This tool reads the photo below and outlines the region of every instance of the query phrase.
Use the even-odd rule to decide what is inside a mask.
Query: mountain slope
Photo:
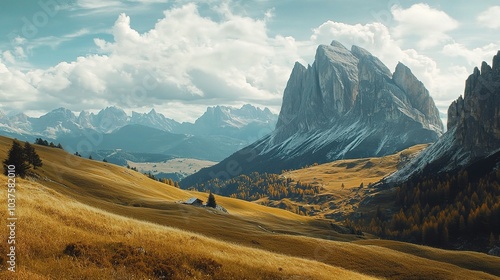
[[[476,67],[466,81],[464,94],[451,104],[448,110],[448,131],[435,143],[428,148],[406,167],[387,179],[387,183],[393,183],[404,182],[407,178],[448,171],[457,171],[467,166],[476,160],[481,159],[496,152],[500,149],[500,50],[493,59],[492,68],[484,61],[480,70]]]
[[[306,68],[298,63],[295,64],[284,92],[282,107],[275,131],[217,165],[186,178],[183,182],[184,186],[200,183],[219,175],[227,177],[235,176],[228,171],[239,170],[246,174],[254,171],[277,173],[284,169],[294,169],[317,162],[322,163],[340,159],[382,156],[394,153],[414,145],[436,141],[444,129],[438,111],[428,92],[407,67],[399,63],[393,75],[382,62],[361,47],[353,46],[350,51],[334,40],[331,45],[322,45],[318,47],[314,64]]]
[[[195,279],[236,279],[254,278],[266,279],[299,278],[332,279],[332,274],[337,279],[376,279],[355,272],[307,259],[287,256],[262,250],[224,242],[198,234],[184,231],[170,227],[136,220],[113,214],[72,200],[38,183],[20,180],[18,189],[22,194],[23,206],[19,210],[19,215],[24,223],[32,225],[28,227],[19,227],[17,234],[22,237],[23,243],[17,249],[18,258],[17,279],[130,279]],[[12,273],[2,268],[0,279],[12,279]],[[3,210],[0,215],[4,219],[8,218]],[[0,251],[7,252],[2,243]],[[7,192],[2,189],[0,193],[5,196]],[[6,176],[0,175],[1,180],[5,180]],[[5,260],[2,253],[2,266]]]
[[[247,104],[239,108],[223,106],[208,107],[205,113],[193,123],[183,123],[173,131],[179,133],[191,134],[199,136],[213,136],[222,135],[242,140],[245,144],[249,144],[270,133],[275,127],[277,120],[277,115],[273,114],[268,108],[262,109]]]
[[[389,279],[494,279],[495,271],[500,265],[498,258],[476,253],[446,251],[446,258],[442,258],[443,251],[417,245],[418,254],[404,243],[374,240],[369,246],[344,241],[359,240],[356,236],[336,233],[328,222],[295,215],[286,211],[261,206],[248,202],[217,196],[217,202],[229,210],[229,215],[217,214],[202,208],[183,205],[174,202],[194,196],[204,199],[207,194],[188,192],[151,180],[140,174],[121,167],[77,157],[56,149],[34,145],[45,165],[36,171],[38,175],[29,180],[18,180],[19,195],[24,204],[19,209],[19,217],[32,227],[20,227],[18,233],[23,239],[23,246],[19,246],[19,277],[28,279],[81,278],[120,279],[133,277],[144,278],[161,278],[162,272],[168,272],[172,279],[199,278],[248,279],[370,279],[358,273]],[[4,159],[12,140],[0,136],[0,160]],[[12,275],[3,270],[0,276],[7,279]],[[463,265],[462,258],[469,259],[469,265]],[[6,218],[6,211],[0,211],[1,218]],[[0,245],[0,251],[5,252],[5,243]],[[1,189],[0,195],[6,196],[6,189]]]

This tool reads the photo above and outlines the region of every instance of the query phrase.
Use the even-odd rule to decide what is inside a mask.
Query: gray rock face
[[[452,103],[448,112],[448,130],[455,128],[455,138],[459,144],[470,150],[474,156],[480,156],[499,148],[500,147],[500,52],[493,58],[493,67],[491,67],[485,62],[482,63],[481,70],[475,68],[473,72],[466,81],[464,95]]]
[[[324,161],[347,157],[357,157],[355,153],[349,153],[359,147],[364,150],[363,155],[375,156],[389,153],[416,143],[426,143],[435,141],[443,131],[443,126],[437,109],[426,88],[412,73],[409,68],[399,63],[394,74],[378,59],[362,48],[355,46],[350,51],[334,40],[331,45],[322,45],[317,48],[315,63],[307,68],[297,63],[295,65],[284,93],[282,108],[276,128],[264,150],[271,150],[280,145],[282,157],[289,157],[293,145],[304,147],[302,140],[307,140],[307,134],[320,141],[308,139],[307,144],[310,148],[318,149],[335,142]],[[319,134],[326,131],[330,140]],[[337,136],[330,131],[334,126]],[[293,154],[301,154],[296,149]],[[385,145],[391,141],[391,147]],[[337,134],[343,130],[343,135]],[[290,139],[296,137],[296,142]]]
[[[439,140],[424,151],[405,167],[387,179],[388,183],[398,183],[418,174],[430,172],[437,173],[461,168],[466,166],[474,161],[490,155],[500,150],[500,50],[493,59],[493,66],[491,67],[484,61],[481,66],[481,71],[476,67],[466,81],[464,94],[451,104],[448,110],[448,121],[447,126],[448,130]]]
[[[382,156],[396,152],[416,144],[435,142],[443,132],[443,125],[439,118],[439,114],[434,102],[423,85],[405,65],[399,64],[394,74],[378,59],[362,48],[354,46],[349,50],[335,40],[331,45],[321,45],[317,49],[314,63],[306,68],[299,63],[295,64],[284,92],[282,106],[276,128],[270,135],[253,144],[217,165],[186,179],[185,184],[201,182],[210,178],[209,174],[223,174],[227,171],[225,165],[237,166],[238,173],[249,173],[254,171],[269,172],[279,172],[283,169],[298,168],[305,165],[332,161],[337,159]],[[244,155],[250,152],[254,155],[249,159]]]
[[[439,117],[439,112],[436,107],[433,101],[430,97],[429,93],[421,81],[417,80],[415,76],[412,73],[410,69],[401,63],[398,63],[395,71],[393,76],[393,80],[397,86],[404,90],[407,94],[408,100],[411,105],[427,117],[430,125],[432,125],[439,129],[443,129],[442,123]]]

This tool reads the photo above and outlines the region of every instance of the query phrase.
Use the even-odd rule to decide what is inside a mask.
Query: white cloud
[[[30,84],[25,74],[18,70],[12,69],[8,67],[0,61],[0,98],[2,101],[0,107],[3,112],[13,109],[17,109],[23,106],[28,103],[33,102],[36,98],[37,94],[37,90]]]
[[[12,55],[19,61],[19,60],[23,61],[24,66],[18,63],[16,66],[23,67],[27,69],[31,67],[32,68],[30,64],[25,63],[26,59],[32,55],[34,50],[38,48],[45,47],[49,47],[55,49],[65,42],[69,42],[80,37],[86,36],[92,34],[105,33],[109,33],[108,31],[103,29],[99,30],[94,30],[92,31],[87,28],[82,28],[74,32],[61,35],[57,36],[53,35],[44,37],[38,37],[33,39],[29,39],[19,36],[13,39],[8,47]]]
[[[477,20],[479,24],[485,27],[493,29],[500,29],[500,6],[492,6],[478,15]]]
[[[393,31],[393,34],[396,39],[401,39],[416,38],[418,41],[418,46],[423,49],[437,46],[451,39],[446,33],[457,28],[459,24],[457,21],[444,12],[433,8],[426,4],[421,3],[412,5],[409,9],[404,9],[400,6],[396,5],[391,8],[391,12],[397,24]]]
[[[96,0],[77,0],[77,4],[80,8],[87,9],[100,9],[114,7],[120,6],[124,4],[119,1],[111,0],[106,1]]]
[[[491,43],[487,45],[470,49],[464,45],[459,43],[452,43],[444,46],[442,53],[447,56],[454,57],[459,57],[464,58],[470,67],[477,66],[483,61],[485,61],[491,64],[491,59],[497,52],[500,48],[500,44]]]
[[[190,4],[164,11],[164,18],[160,19],[152,29],[144,33],[139,33],[130,26],[131,17],[121,14],[116,21],[112,30],[114,41],[94,40],[102,54],[80,57],[74,62],[64,62],[45,70],[33,70],[26,73],[25,78],[38,94],[49,97],[38,106],[47,106],[46,110],[54,109],[50,102],[57,100],[57,106],[64,106],[76,111],[83,109],[98,109],[108,105],[116,105],[126,108],[159,106],[183,102],[187,104],[229,104],[246,102],[279,106],[283,90],[294,62],[300,58],[294,38],[279,36],[269,38],[265,21],[227,13],[221,15],[222,19],[217,21],[201,16],[195,5]],[[83,30],[74,34],[76,36],[88,32]],[[72,38],[71,34],[61,38]],[[36,107],[32,103],[29,107]]]
[[[2,54],[3,59],[7,62],[11,64],[15,64],[16,62],[16,60],[13,54],[9,51],[4,51]]]

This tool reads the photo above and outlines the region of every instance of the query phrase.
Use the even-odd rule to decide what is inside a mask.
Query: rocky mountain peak
[[[396,183],[404,181],[413,176],[417,176],[422,173],[437,173],[458,170],[474,162],[497,152],[500,148],[500,50],[493,60],[493,68],[484,61],[481,65],[481,71],[476,67],[466,81],[464,94],[452,103],[448,110],[447,132],[435,143],[421,153],[410,163],[387,179],[388,183]]]
[[[441,134],[443,126],[439,119],[439,113],[423,84],[403,65],[399,66],[394,80],[391,72],[379,59],[360,47],[354,45],[350,50],[335,40],[329,45],[320,45],[317,49],[314,63],[308,69],[296,62],[284,91],[282,105],[276,129],[269,135],[252,144],[241,153],[236,153],[219,164],[205,170],[187,180],[200,182],[210,177],[210,173],[217,174],[225,171],[227,162],[237,161],[245,174],[256,171],[279,172],[284,169],[295,169],[308,164],[329,162],[338,159],[380,156],[391,154],[417,144],[435,142]],[[250,150],[257,155],[251,162],[240,158]]]
[[[355,45],[354,44],[351,48],[351,53],[359,59],[363,57],[368,57],[373,55],[370,52],[363,48]]]
[[[498,71],[500,71],[500,51],[498,51],[497,55],[494,56],[492,64],[492,69]]]
[[[57,119],[62,121],[65,120],[74,120],[77,118],[76,117],[73,112],[68,109],[62,107],[53,110],[46,114],[41,117],[42,119],[44,118],[49,119]]]
[[[352,46],[350,51],[337,41],[333,41],[330,45],[321,45],[317,47],[316,59],[312,66],[307,69],[299,63],[295,64],[284,92],[282,107],[276,128],[283,131],[273,139],[278,142],[283,140],[298,131],[308,131],[322,127],[334,121],[345,117],[355,111],[357,115],[369,117],[379,112],[386,114],[386,119],[396,119],[399,112],[403,110],[411,114],[410,118],[423,123],[423,126],[441,134],[443,130],[443,125],[440,119],[438,110],[424,85],[413,74],[410,69],[401,63],[397,65],[394,74],[376,57],[366,50],[358,46]],[[363,94],[359,95],[362,88]]]
[[[400,62],[396,65],[396,68],[392,78],[395,84],[405,92],[409,102],[413,107],[427,117],[430,125],[434,126],[441,131],[445,129],[439,116],[439,112],[432,98],[422,82],[416,78],[412,72],[407,66]]]
[[[463,145],[475,151],[481,146],[484,150],[490,150],[496,147],[500,147],[500,66],[499,62],[500,56],[500,51],[493,59],[493,67],[490,67],[486,62],[482,62],[480,70],[476,67],[471,75],[467,78],[463,97],[461,96],[450,105],[448,112],[448,130],[455,129],[455,138]]]

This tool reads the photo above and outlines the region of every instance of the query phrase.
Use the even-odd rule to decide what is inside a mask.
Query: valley
[[[176,158],[158,162],[135,162],[128,160],[126,165],[132,168],[136,168],[139,172],[144,173],[150,173],[159,179],[164,178],[171,178],[175,180],[175,181],[179,181],[188,176],[195,173],[203,168],[209,167],[217,163],[216,162],[186,158]]]
[[[111,279],[126,277],[136,273],[140,277],[158,277],[167,273],[173,279],[180,279],[187,274],[204,279],[218,278],[239,279],[252,275],[252,279],[277,279],[299,277],[318,279],[368,279],[372,278],[405,279],[411,277],[469,279],[473,278],[494,279],[499,272],[495,270],[500,264],[500,259],[482,254],[462,252],[446,252],[450,258],[443,258],[437,249],[392,241],[381,241],[368,234],[360,235],[349,234],[346,228],[329,220],[300,216],[287,211],[216,195],[217,202],[229,211],[229,215],[178,203],[193,196],[206,201],[207,193],[185,191],[150,179],[138,172],[111,164],[77,157],[62,150],[35,145],[43,161],[43,167],[37,169],[29,180],[19,180],[18,184],[20,201],[24,201],[18,213],[24,222],[35,225],[29,229],[21,226],[18,238],[24,242],[19,247],[19,275],[25,278],[49,279],[48,276],[60,279],[62,275],[75,277],[105,275]],[[0,159],[4,159],[12,139],[0,137]],[[127,266],[116,266],[116,251],[121,253]],[[473,265],[457,266],[464,257],[478,261]],[[148,269],[139,269],[142,262]],[[372,241],[365,244],[359,240]]]

